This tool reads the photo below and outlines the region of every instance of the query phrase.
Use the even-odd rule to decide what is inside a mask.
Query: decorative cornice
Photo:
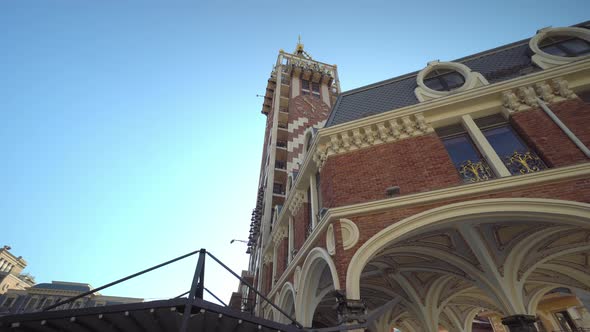
[[[536,98],[538,97],[547,102],[557,102],[578,97],[570,88],[567,81],[562,78],[555,78],[547,81],[538,82],[528,86],[524,86],[502,92],[502,99],[504,110],[509,113],[513,113],[527,110],[535,108],[539,106]]]
[[[338,133],[330,135],[326,143],[319,145],[314,155],[314,159],[319,168],[328,156],[345,153],[359,149],[365,148],[380,144],[392,142],[404,139],[428,134],[434,131],[433,127],[428,123],[422,113],[417,113],[412,115],[395,118],[361,127],[351,129]]]

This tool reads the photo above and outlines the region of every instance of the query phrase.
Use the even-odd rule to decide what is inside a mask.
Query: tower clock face
[[[310,118],[315,118],[319,117],[323,119],[327,117],[329,111],[329,107],[319,99],[308,96],[299,96],[294,99],[295,108],[299,112],[304,116]]]

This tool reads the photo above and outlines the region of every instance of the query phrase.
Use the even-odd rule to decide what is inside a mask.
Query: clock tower
[[[273,258],[262,255],[269,242],[268,237],[272,229],[273,222],[281,211],[291,184],[296,180],[300,165],[305,156],[306,148],[312,141],[314,132],[325,124],[340,89],[336,65],[328,64],[315,60],[304,50],[304,46],[299,39],[295,50],[291,53],[280,50],[277,59],[267,83],[262,112],[266,117],[266,125],[256,206],[253,212],[247,252],[251,254],[249,269],[251,276],[255,278],[257,288],[263,290],[272,284],[276,267],[262,269],[263,265],[273,265]],[[289,249],[285,248],[290,257],[293,253]]]

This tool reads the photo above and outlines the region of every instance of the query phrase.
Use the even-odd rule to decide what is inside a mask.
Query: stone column
[[[366,323],[366,317],[367,311],[366,304],[361,300],[357,300],[347,299],[344,291],[340,290],[337,290],[333,293],[336,298],[337,302],[336,309],[338,313],[339,321],[339,325],[354,325]],[[353,329],[347,331],[351,332],[364,332],[365,330],[363,327],[358,329]]]
[[[537,328],[534,324],[536,321],[536,317],[531,315],[512,315],[514,316],[509,316],[502,318],[502,324],[506,325],[509,328],[510,332],[537,332]]]

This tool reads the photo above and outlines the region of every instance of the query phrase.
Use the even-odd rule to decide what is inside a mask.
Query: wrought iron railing
[[[457,165],[457,168],[464,182],[468,183],[472,183],[484,181],[494,178],[494,174],[490,168],[484,160],[480,159],[475,161],[467,160]]]
[[[282,161],[277,161],[279,160],[275,161],[275,168],[282,169],[286,169],[286,162]]]
[[[511,174],[516,175],[538,172],[547,168],[541,159],[534,153],[530,151],[522,152],[514,151],[514,153],[503,158],[504,163],[511,173]]]
[[[286,148],[287,148],[287,141],[277,141],[277,144],[276,142],[277,147]]]

